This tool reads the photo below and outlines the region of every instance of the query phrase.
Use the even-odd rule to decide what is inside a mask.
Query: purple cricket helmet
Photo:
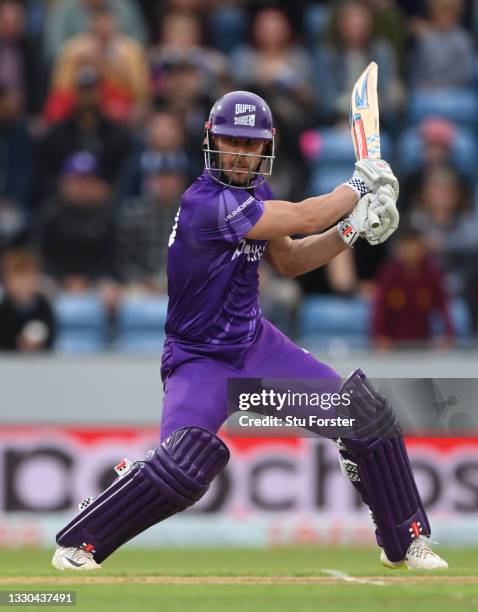
[[[273,125],[272,113],[268,105],[259,95],[246,91],[233,91],[223,96],[216,101],[210,112],[209,118],[205,125],[203,145],[205,168],[213,179],[226,186],[244,189],[250,189],[263,183],[272,172],[275,146],[275,129]],[[261,154],[218,151],[214,143],[214,136],[225,136],[235,138],[246,138],[267,141],[267,145]],[[232,169],[227,169],[221,166],[221,154],[235,155],[235,160]],[[244,184],[236,185],[231,182],[234,173],[248,174],[247,180]],[[248,164],[248,169],[241,169],[244,159]]]

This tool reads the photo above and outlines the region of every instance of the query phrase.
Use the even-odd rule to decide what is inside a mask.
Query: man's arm
[[[348,248],[338,233],[337,228],[333,227],[322,234],[294,240],[289,237],[281,237],[269,241],[265,254],[266,259],[281,275],[292,278],[313,270],[326,264],[339,254]]]
[[[334,224],[342,217],[352,212],[359,199],[369,193],[376,194],[380,187],[389,186],[393,191],[395,203],[398,196],[398,181],[392,172],[388,163],[383,160],[366,158],[356,162],[354,174],[347,182],[337,187],[331,193],[321,196],[309,198],[297,204],[278,200],[265,201],[263,214],[247,234],[247,238],[262,240],[267,240],[295,234],[311,234],[316,233]]]
[[[357,203],[358,197],[355,191],[346,185],[339,185],[333,192],[321,196],[308,198],[299,203],[294,203],[278,200],[264,201],[264,212],[258,221],[245,237],[258,240],[266,240],[298,234],[310,234],[318,232],[332,225],[342,217],[350,213]]]

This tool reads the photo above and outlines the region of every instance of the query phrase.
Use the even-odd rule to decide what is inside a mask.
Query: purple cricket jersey
[[[264,208],[263,201],[273,199],[273,193],[266,182],[252,190],[232,188],[219,184],[205,171],[184,193],[169,241],[168,266],[168,285],[169,301],[166,328],[167,340],[196,345],[211,345],[212,351],[219,346],[249,345],[254,338],[262,316],[258,294],[258,265],[268,243],[263,240],[249,240],[244,237],[261,217]]]

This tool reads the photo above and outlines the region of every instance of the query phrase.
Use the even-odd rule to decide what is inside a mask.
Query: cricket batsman
[[[357,162],[351,178],[328,194],[294,203],[276,200],[266,180],[273,170],[275,133],[271,111],[263,99],[248,91],[233,91],[215,102],[204,130],[204,172],[184,193],[169,240],[168,269],[169,303],[161,370],[164,394],[160,444],[136,462],[123,461],[115,468],[119,477],[96,498],[87,498],[80,506],[80,512],[57,535],[52,565],[59,570],[92,570],[126,542],[148,528],[193,505],[206,493],[212,480],[226,466],[230,451],[216,434],[227,417],[227,379],[236,377],[257,378],[318,378],[342,383],[338,373],[292,342],[262,316],[258,295],[258,266],[263,256],[280,274],[292,278],[324,265],[361,238],[374,245],[384,242],[398,227],[398,182],[387,161],[367,158]],[[380,417],[380,433],[371,437],[369,430],[353,438],[336,439],[342,469],[371,511],[382,563],[389,568],[434,569],[448,566],[429,546],[430,526],[414,478],[395,411],[358,368],[340,387],[354,398],[349,411],[363,416],[369,409]],[[369,222],[370,213],[381,220],[379,224]],[[291,235],[308,235],[301,239],[291,239]]]

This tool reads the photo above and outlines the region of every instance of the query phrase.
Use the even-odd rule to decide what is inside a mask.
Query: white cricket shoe
[[[412,569],[422,569],[431,570],[444,568],[448,568],[448,563],[438,555],[434,553],[425,537],[419,536],[411,543],[403,560],[399,562],[393,562],[388,559],[383,548],[380,555],[380,560],[383,565],[391,569],[405,568]]]
[[[101,569],[101,565],[96,562],[93,557],[93,554],[82,549],[82,548],[58,546],[52,559],[52,566],[59,570],[71,570],[80,571]]]

